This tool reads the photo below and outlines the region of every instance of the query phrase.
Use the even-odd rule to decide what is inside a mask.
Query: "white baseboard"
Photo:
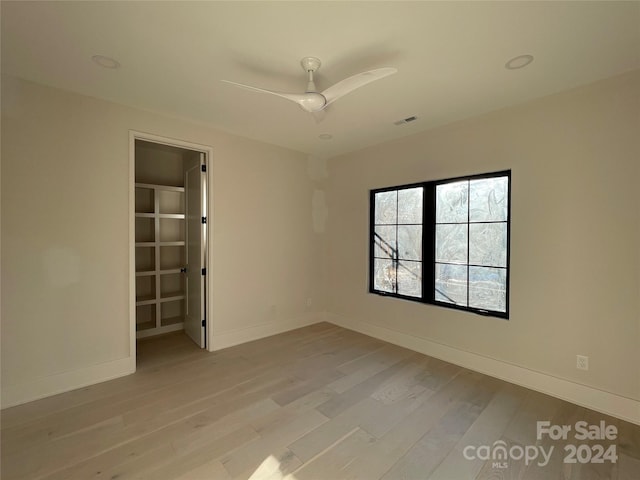
[[[39,378],[30,382],[2,387],[1,402],[3,409],[80,388],[134,373],[136,365],[135,357],[128,357],[69,372],[62,373]]]
[[[96,365],[82,369],[39,378],[30,382],[13,385],[3,385],[1,395],[1,405],[3,409],[62,393],[134,373],[136,368],[136,357],[128,357],[123,359]],[[323,321],[322,314],[314,312],[297,319],[281,322],[276,322],[254,326],[213,336],[211,351],[218,350],[254,340],[274,335],[313,324]]]
[[[355,320],[348,319],[341,315],[327,313],[325,318],[327,322],[391,343],[494,377],[597,411],[640,425],[640,401],[628,398],[522,367],[491,358],[438,343],[425,338]]]
[[[323,313],[315,312],[293,320],[273,322],[249,327],[219,334],[213,334],[209,350],[215,351],[278,334],[317,323],[323,321]]]

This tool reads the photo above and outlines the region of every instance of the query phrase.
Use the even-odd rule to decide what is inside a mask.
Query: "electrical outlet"
[[[312,298],[308,297],[310,298],[307,298],[306,305],[307,307],[311,307],[312,305]]]
[[[577,361],[576,365],[577,369],[586,370],[590,369],[589,368],[588,364],[589,358],[588,356],[578,355],[577,356]]]

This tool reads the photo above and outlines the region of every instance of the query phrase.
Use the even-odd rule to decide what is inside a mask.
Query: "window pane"
[[[375,224],[395,224],[397,219],[397,191],[390,191],[388,192],[380,192],[375,194]]]
[[[465,306],[467,305],[467,266],[463,265],[435,264],[435,300]]]
[[[468,186],[469,182],[465,180],[466,181],[436,185],[436,223],[447,223],[468,222]]]
[[[421,262],[405,261],[400,261],[398,267],[397,275],[398,289],[398,294],[416,297],[420,297],[422,294],[422,289],[421,285],[422,279],[422,266]]]
[[[396,277],[395,269],[391,260],[379,259],[374,259],[374,289],[387,292],[395,293]]]
[[[469,267],[469,306],[471,307],[503,312],[506,312],[506,269],[491,268],[483,267]]]
[[[398,254],[400,259],[413,260],[422,260],[422,226],[416,225],[399,225],[397,230],[398,234]]]
[[[467,263],[467,224],[455,225],[436,225],[436,256],[435,260],[438,262],[459,263]]]
[[[374,256],[376,257],[397,258],[396,253],[397,253],[396,238],[396,226],[376,226],[374,233]]]
[[[401,190],[398,191],[398,224],[422,224],[423,196],[423,187],[414,188]]]
[[[472,264],[501,267],[506,267],[507,245],[507,223],[479,223],[479,224],[469,224],[469,263]]]
[[[508,209],[508,177],[498,177],[470,181],[470,191],[469,209],[470,221],[506,221]]]

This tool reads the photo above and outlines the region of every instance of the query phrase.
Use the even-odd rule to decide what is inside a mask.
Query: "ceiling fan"
[[[319,68],[321,64],[320,60],[314,57],[305,57],[300,62],[304,70],[308,75],[308,82],[305,92],[300,94],[296,93],[283,93],[255,87],[226,80],[221,81],[254,91],[275,95],[294,102],[304,110],[312,113],[319,112],[341,97],[367,84],[385,77],[396,73],[397,69],[392,67],[388,67],[376,69],[360,73],[349,77],[331,86],[322,92],[318,92],[314,82],[314,74]]]

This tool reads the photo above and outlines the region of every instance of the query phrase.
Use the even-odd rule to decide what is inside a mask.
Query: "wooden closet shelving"
[[[136,329],[138,338],[169,332],[183,328],[185,305],[185,280],[183,272],[185,262],[184,187],[141,183],[135,183],[135,214],[136,282]]]

